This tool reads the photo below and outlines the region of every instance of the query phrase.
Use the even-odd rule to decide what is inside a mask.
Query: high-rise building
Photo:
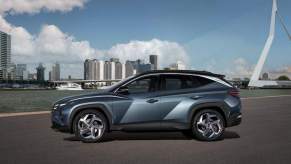
[[[95,74],[95,61],[94,60],[90,60],[89,63],[89,79],[87,80],[94,80],[95,76],[94,78]]]
[[[131,61],[126,61],[125,66],[125,77],[128,77],[133,75],[137,72],[136,71],[134,68],[133,62]]]
[[[96,60],[97,59],[91,60],[89,59],[85,60],[84,65],[84,79],[89,80],[117,80],[134,75],[137,73],[140,73],[154,69],[154,65],[149,63],[145,64],[143,60],[130,61],[126,61],[126,63],[124,64],[120,62],[118,58],[112,58],[108,61]]]
[[[55,73],[54,71],[55,75],[55,79],[57,80],[60,80],[60,65],[61,64],[57,63],[55,65]]]
[[[8,77],[8,73],[11,61],[11,36],[8,34],[0,31],[0,79],[7,79]]]
[[[140,73],[152,70],[154,69],[153,67],[155,66],[151,64],[147,64],[143,62],[145,61],[139,59],[135,61],[126,61],[132,64],[130,65],[132,65],[134,70],[135,70],[135,74],[138,73]]]
[[[124,72],[123,68],[123,64],[119,62],[116,62],[115,65],[115,79],[122,79],[123,77],[123,72]]]
[[[158,56],[156,55],[150,55],[149,58],[150,64],[154,65],[153,66],[153,70],[157,70],[158,68]]]
[[[37,80],[40,81],[44,81],[45,79],[45,66],[44,68],[41,62],[37,68],[36,67],[37,73]]]
[[[142,73],[147,71],[154,70],[154,65],[150,64],[142,64],[138,65],[138,73]]]
[[[49,80],[52,81],[59,81],[60,79],[60,64],[59,63],[55,63],[52,67],[52,69],[49,73]]]
[[[94,80],[104,80],[104,61],[100,60],[94,60],[95,65],[94,69],[95,73]]]
[[[37,74],[35,73],[29,73],[28,76],[28,80],[37,80]]]
[[[6,79],[13,80],[17,79],[16,78],[16,64],[12,63],[10,63],[6,73]]]
[[[84,80],[89,80],[89,64],[90,60],[88,59],[86,59],[84,63]]]
[[[17,64],[16,67],[16,80],[24,80],[25,79],[24,76],[26,76],[26,72],[25,72],[27,69],[27,65],[25,64]]]
[[[109,61],[105,61],[104,64],[104,79],[106,80],[110,80],[111,74],[111,73],[110,70],[111,72],[110,66],[110,62]]]
[[[29,77],[29,71],[26,70],[24,71],[23,72],[22,80],[28,80],[29,79],[28,75]]]
[[[110,74],[110,78],[108,79],[114,80],[115,78],[115,64],[117,63],[113,62],[110,62],[110,72],[109,70]]]
[[[119,62],[119,59],[117,58],[110,58],[110,62]]]
[[[52,71],[49,71],[49,81],[52,81],[53,80],[52,75]]]
[[[124,63],[122,63],[122,78],[120,79],[124,79],[126,76],[126,67]]]
[[[170,65],[169,69],[174,70],[185,70],[186,69],[186,65],[181,61],[177,61],[177,62]]]

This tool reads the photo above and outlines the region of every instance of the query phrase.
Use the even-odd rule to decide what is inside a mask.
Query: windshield
[[[111,91],[113,90],[120,85],[124,84],[123,83],[132,79],[136,76],[134,75],[132,76],[130,76],[124,79],[123,79],[120,81],[110,86],[107,87],[109,88],[106,88],[106,90]]]

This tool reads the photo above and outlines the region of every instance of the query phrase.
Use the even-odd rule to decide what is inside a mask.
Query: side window
[[[203,77],[197,76],[195,77],[194,77],[198,82],[199,80],[200,86],[202,86],[207,85],[214,82],[214,81]]]
[[[198,80],[194,78],[195,77],[191,75],[187,76],[185,75],[180,77],[182,77],[183,86],[182,84],[182,89],[192,88],[196,88],[200,86],[200,84]]]
[[[196,88],[212,83],[213,81],[209,79],[203,77],[190,75],[165,75],[163,76],[162,77],[162,85],[161,89],[164,90],[175,90],[192,88]]]
[[[136,93],[140,93],[153,92],[155,90],[156,82],[156,77],[144,77],[146,78],[139,79],[127,85],[129,95],[130,94]]]
[[[182,82],[180,78],[176,77],[167,77],[166,79],[165,77],[164,86],[164,90],[174,90],[181,89],[182,87]]]

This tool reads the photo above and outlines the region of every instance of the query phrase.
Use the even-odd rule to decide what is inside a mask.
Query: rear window
[[[214,82],[215,81],[202,77],[196,76],[193,78],[196,78],[199,82],[201,87],[202,86],[207,85]]]
[[[230,85],[233,86],[233,84],[223,78],[220,78],[221,80]]]

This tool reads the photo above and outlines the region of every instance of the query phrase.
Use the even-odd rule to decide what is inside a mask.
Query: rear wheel
[[[223,116],[218,112],[214,110],[208,109],[206,109],[199,112],[195,115],[191,125],[192,126],[191,129],[192,133],[197,139],[205,141],[213,141],[221,139],[222,136],[224,132],[225,126],[224,128],[225,122]]]
[[[99,142],[103,139],[108,127],[106,118],[105,117],[101,112],[93,110],[86,110],[81,112],[76,116],[76,117],[74,121],[74,130],[75,136],[79,139],[84,142]]]

